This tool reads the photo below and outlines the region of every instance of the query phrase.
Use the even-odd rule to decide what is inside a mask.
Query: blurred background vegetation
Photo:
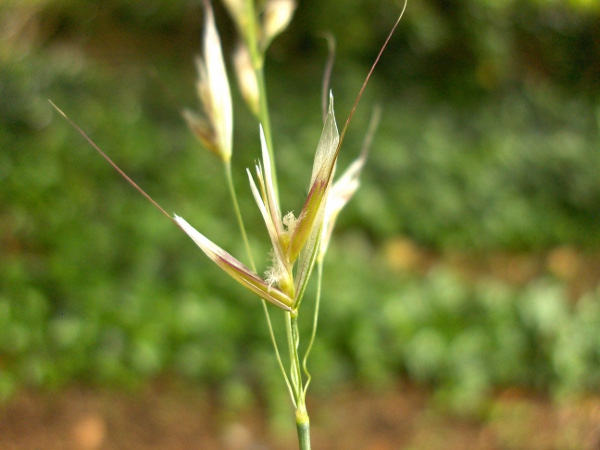
[[[562,396],[600,389],[600,270],[598,221],[600,210],[600,3],[595,0],[409,0],[408,11],[366,91],[341,156],[342,167],[358,154],[372,105],[380,103],[384,113],[359,193],[344,211],[326,262],[320,333],[312,356],[313,392],[318,394],[348,381],[380,389],[402,377],[432,387],[445,405],[478,409],[495,389],[516,385]],[[90,135],[118,164],[169,212],[176,212],[234,255],[244,255],[219,162],[196,142],[181,118],[182,107],[197,108],[194,57],[200,52],[201,1],[31,0],[0,3],[0,398],[8,399],[21,387],[56,389],[73,382],[131,388],[165,375],[216,388],[227,405],[251,401],[257,393],[287,412],[286,394],[272,352],[259,302],[231,282],[180,232],[119,177],[48,104],[50,98]],[[303,0],[290,27],[271,47],[266,67],[283,210],[300,210],[320,129],[320,83],[326,55],[323,31],[335,34],[339,50],[332,82],[338,122],[343,123],[365,75],[399,12],[399,2],[356,0]],[[236,93],[234,172],[253,246],[267,255],[267,239],[243,172],[259,155],[258,126]],[[233,26],[218,3],[217,18],[227,50],[233,47]]]

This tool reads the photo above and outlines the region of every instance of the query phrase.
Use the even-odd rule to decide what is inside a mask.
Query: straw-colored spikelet
[[[197,87],[198,94],[204,111],[204,118],[188,110],[183,113],[188,124],[194,133],[203,145],[226,163],[231,159],[232,147],[233,119],[231,94],[223,57],[219,35],[216,26],[213,11],[209,1],[205,1],[205,24],[202,57],[197,58],[197,65],[199,76]]]

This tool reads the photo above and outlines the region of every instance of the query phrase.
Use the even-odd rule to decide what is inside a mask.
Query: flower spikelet
[[[221,47],[220,39],[216,26],[213,11],[209,1],[205,0],[205,22],[202,57],[197,59],[197,65],[199,77],[197,88],[198,94],[204,111],[205,119],[189,111],[184,111],[184,116],[189,126],[204,146],[225,162],[229,162],[232,151],[233,118],[231,94]]]

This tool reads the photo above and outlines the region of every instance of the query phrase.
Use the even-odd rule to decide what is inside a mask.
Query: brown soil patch
[[[149,388],[136,394],[72,387],[56,393],[22,393],[0,409],[0,448],[26,450],[195,449],[253,450],[266,449],[297,449],[293,427],[278,427],[258,408],[241,412],[229,412],[219,409],[211,395],[190,387]],[[442,413],[431,406],[429,394],[420,389],[405,385],[379,393],[371,393],[349,388],[337,393],[330,398],[312,398],[309,407],[311,413],[313,449],[383,450],[405,449],[600,449],[600,397],[588,398],[559,405],[515,391],[509,391],[497,396],[484,418],[478,420],[459,418]],[[290,425],[294,419],[290,409]]]

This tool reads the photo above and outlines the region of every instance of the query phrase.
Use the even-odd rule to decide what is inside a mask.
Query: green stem
[[[288,341],[291,365],[290,370],[290,377],[295,398],[296,416],[296,423],[300,450],[310,450],[310,424],[306,406],[305,397],[306,392],[303,386],[302,375],[302,370],[299,357],[299,340],[298,317],[287,313],[286,329],[288,334]]]
[[[310,424],[309,417],[304,407],[302,411],[300,408],[296,412],[296,423],[299,445],[299,450],[311,450],[310,437]]]
[[[289,377],[286,376],[278,350],[276,340],[274,336],[267,308],[265,306],[265,312],[278,361],[289,389],[296,412],[296,420],[299,444],[300,450],[310,450],[309,418],[305,402],[305,391],[302,378],[302,369],[299,356],[299,340],[298,317],[289,313],[285,313],[286,332],[290,363],[290,370]],[[245,36],[258,86],[259,102],[258,120],[262,125],[268,151],[272,164],[272,184],[275,190],[276,201],[278,204],[278,187],[275,164],[274,151],[264,72],[264,51],[259,48],[257,26],[257,17],[254,0],[246,0],[247,14],[247,26]]]
[[[295,369],[296,365],[297,356],[295,337],[295,332],[293,329],[293,320],[290,313],[286,312],[285,317],[286,334],[288,347],[288,352],[290,364],[290,381],[292,385],[294,406],[299,408],[298,399],[298,389],[297,387],[299,383],[297,370]]]
[[[272,162],[272,180],[276,197],[278,197],[278,189],[275,164],[270,118],[264,72],[264,52],[259,48],[257,26],[257,17],[254,0],[246,0],[248,13],[247,22],[247,28],[245,36],[257,82],[259,94],[259,103],[258,120],[262,125],[264,132],[269,155]]]

